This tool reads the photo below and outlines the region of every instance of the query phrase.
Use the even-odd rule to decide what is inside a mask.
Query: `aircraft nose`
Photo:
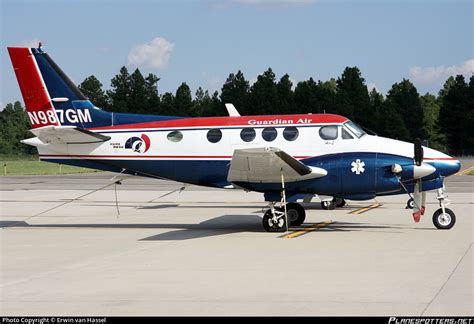
[[[440,161],[439,162],[439,166],[437,166],[438,171],[439,169],[440,174],[444,176],[448,176],[452,175],[456,173],[461,169],[461,165],[460,161],[454,158],[450,158],[452,159],[448,159]]]

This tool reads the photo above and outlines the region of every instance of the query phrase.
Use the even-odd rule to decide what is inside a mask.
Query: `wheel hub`
[[[449,214],[447,213],[443,213],[439,215],[438,220],[441,225],[446,226],[450,224],[451,220],[451,218]]]

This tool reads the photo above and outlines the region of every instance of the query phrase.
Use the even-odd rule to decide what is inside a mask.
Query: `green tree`
[[[192,102],[192,98],[191,91],[188,85],[184,82],[177,89],[174,101],[174,107],[177,114],[177,115],[184,116],[194,116],[194,113],[192,109],[193,104]]]
[[[111,103],[111,110],[117,112],[130,112],[130,108],[129,106],[131,91],[130,79],[130,75],[126,67],[124,65],[120,70],[120,71],[111,81],[111,85],[112,89],[107,91],[107,94],[110,99]]]
[[[317,96],[318,88],[318,84],[311,77],[309,80],[298,82],[295,88],[294,93],[294,99],[296,110],[300,113],[313,113],[322,112],[319,108],[320,103]]]
[[[146,81],[141,73],[138,68],[130,75],[130,94],[128,100],[128,107],[130,112],[140,114],[144,114],[148,113],[148,107],[147,92]]]
[[[0,154],[16,155],[27,154],[32,154],[37,151],[34,147],[21,143],[20,141],[27,138],[32,137],[31,133],[28,131],[31,127],[25,110],[19,101],[17,101],[13,104],[9,103],[5,107],[0,113],[0,127],[2,131],[0,134]]]
[[[196,92],[192,107],[193,115],[196,116],[203,116],[204,111],[209,111],[212,104],[212,100],[207,90],[205,91],[200,87],[199,87]]]
[[[240,113],[244,115],[251,113],[251,112],[248,106],[249,82],[245,78],[243,73],[239,70],[236,74],[231,73],[226,80],[222,88],[221,92],[220,99],[223,104],[228,103],[232,103]]]
[[[426,139],[427,139],[430,147],[440,150],[446,150],[445,141],[445,137],[441,134],[439,129],[438,122],[439,117],[440,107],[436,98],[434,95],[427,93],[420,97],[421,106],[423,110],[423,127],[427,135]]]
[[[469,125],[468,130],[468,135],[466,143],[467,150],[465,154],[474,155],[474,129],[473,124],[474,126],[474,75],[471,75],[468,90],[467,101],[466,124]]]
[[[356,67],[346,67],[340,78],[336,81],[337,85],[337,96],[336,98],[337,112],[342,115],[360,124],[365,127],[373,128],[373,123],[370,117],[370,101],[367,88],[365,84],[365,80],[361,75],[360,70]]]
[[[445,96],[449,91],[451,87],[455,84],[455,78],[452,76],[450,76],[445,82],[442,89],[438,91],[438,96],[437,101],[438,99],[438,104],[441,105],[442,103],[442,101]]]
[[[274,109],[278,106],[278,98],[277,85],[275,81],[275,75],[271,68],[270,68],[262,74],[257,77],[257,81],[251,86],[249,94],[249,108],[248,113],[255,115],[272,114],[274,113]]]
[[[107,96],[105,92],[102,88],[102,84],[94,75],[88,76],[90,77],[85,78],[83,82],[78,86],[82,93],[97,107],[107,110],[108,106],[108,100]]]
[[[159,109],[160,115],[171,115],[169,116],[177,115],[177,112],[175,108],[174,103],[175,99],[173,94],[169,92],[165,92],[160,98],[160,104]]]
[[[202,116],[226,116],[228,115],[223,102],[220,99],[218,91],[215,91],[210,99],[210,105],[204,105],[203,108],[202,112]]]
[[[442,99],[442,105],[440,110],[439,121],[441,129],[445,132],[448,146],[450,151],[456,154],[462,154],[471,153],[472,147],[467,146],[471,140],[470,136],[473,125],[470,124],[471,120],[473,106],[469,99],[470,86],[467,85],[463,76],[461,75],[457,75],[454,82]]]
[[[292,83],[290,79],[288,74],[285,74],[279,81],[277,85],[277,90],[278,102],[274,110],[274,114],[292,114],[297,113],[295,106],[294,97],[294,93],[292,89]]]
[[[395,83],[389,91],[386,100],[386,102],[398,112],[403,120],[408,132],[407,137],[400,137],[400,139],[412,142],[415,138],[425,139],[427,136],[425,129],[423,127],[423,110],[421,106],[419,95],[416,88],[409,80],[404,79],[399,83]]]
[[[396,103],[392,100],[385,100],[382,106],[379,121],[379,125],[380,129],[378,134],[382,136],[405,141],[411,141],[410,134],[400,113],[398,112]]]
[[[384,99],[383,95],[374,88],[373,88],[369,94],[370,108],[371,113],[369,117],[373,119],[372,128],[367,128],[371,131],[375,132],[376,134],[380,134],[384,133],[383,125],[383,121],[384,117],[382,114],[383,111]]]
[[[157,84],[160,79],[155,75],[151,73],[149,73],[147,77],[145,79],[145,89],[147,101],[146,107],[147,106],[146,112],[150,114],[159,114],[160,108],[159,109],[160,103],[160,97],[158,92],[158,88]]]

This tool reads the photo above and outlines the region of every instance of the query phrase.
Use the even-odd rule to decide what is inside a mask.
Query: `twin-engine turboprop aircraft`
[[[41,48],[8,48],[12,62],[32,126],[31,132],[37,136],[22,142],[37,147],[41,160],[148,177],[158,177],[192,184],[229,189],[237,188],[264,193],[268,208],[263,217],[263,227],[270,232],[286,231],[288,227],[301,225],[305,219],[305,209],[295,201],[301,197],[317,195],[321,198],[323,207],[328,209],[344,205],[345,199],[366,200],[385,195],[413,194],[414,219],[417,223],[425,211],[426,191],[437,189],[440,208],[433,214],[433,224],[440,229],[449,229],[455,224],[455,215],[448,207],[443,184],[444,178],[460,170],[460,162],[449,156],[421,145],[419,140],[414,144],[367,134],[355,123],[344,117],[331,114],[240,116],[233,105],[226,104],[230,117],[193,118],[169,116],[141,115],[107,112],[94,106]]]

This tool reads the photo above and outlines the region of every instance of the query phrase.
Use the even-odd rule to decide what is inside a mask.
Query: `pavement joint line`
[[[375,202],[374,204],[364,207],[358,209],[354,211],[352,211],[348,214],[360,214],[368,211],[379,207],[383,205]]]
[[[301,229],[290,234],[282,236],[284,238],[295,238],[300,236],[327,226],[333,223],[332,221],[326,221],[324,222],[318,223]]]
[[[473,170],[474,170],[474,166],[472,166],[468,168],[460,171],[455,174],[457,176],[467,175],[467,173],[468,173]]]
[[[450,273],[448,277],[444,282],[442,286],[441,286],[433,297],[423,310],[420,316],[423,316],[432,304],[440,294],[443,290],[454,274],[461,263],[468,253],[472,248],[474,244],[474,242],[471,242],[467,249],[462,256],[458,261],[455,266]]]

